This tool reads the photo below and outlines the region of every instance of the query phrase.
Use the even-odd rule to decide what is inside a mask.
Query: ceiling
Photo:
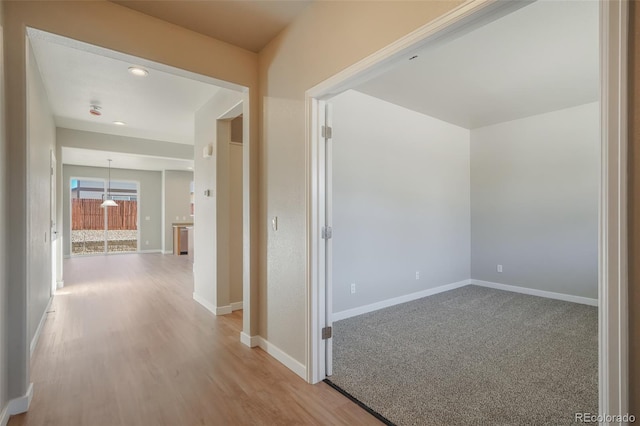
[[[427,47],[415,53],[419,56],[412,60],[405,59],[386,73],[354,88],[361,92],[457,125],[471,129],[597,101],[599,96],[599,70],[598,1],[538,1],[500,18],[491,23],[434,47]]]
[[[95,51],[89,51],[86,44],[41,32],[30,32],[30,39],[57,126],[66,128],[193,145],[194,123],[194,113],[220,89],[216,86],[146,66],[149,73],[146,77],[137,77],[128,72],[128,67],[142,63],[135,58],[115,54],[110,57]],[[90,104],[100,105],[102,114],[99,118],[89,114]],[[112,121],[122,121],[127,124],[123,126],[115,125]]]
[[[167,142],[194,145],[194,113],[223,88],[214,85],[210,79],[166,66],[29,28],[29,37],[39,71],[43,80],[49,103],[57,127]],[[193,160],[187,160],[64,147],[61,160],[63,164],[105,167],[109,158],[113,159],[112,168],[146,170],[189,170],[193,168]],[[140,65],[150,72],[146,77],[136,77],[127,70],[133,65]],[[96,116],[89,113],[91,104],[100,106],[102,115]],[[115,125],[113,121],[124,121],[126,125]]]
[[[246,49],[257,53],[271,40],[298,16],[309,4],[311,0],[288,0],[284,1],[268,0],[257,0],[195,1],[187,0],[147,1],[131,1],[111,0],[115,3],[188,29]]]

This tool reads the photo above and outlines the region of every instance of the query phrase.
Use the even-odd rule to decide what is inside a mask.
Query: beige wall
[[[640,417],[640,53],[640,8],[637,2],[631,1],[630,6],[630,23],[629,64],[630,86],[628,92],[630,97],[629,102],[629,174],[629,269],[629,356],[630,412]]]
[[[107,1],[88,2],[66,1],[5,1],[5,48],[6,102],[12,107],[6,111],[7,135],[6,177],[10,192],[4,195],[13,202],[7,206],[7,220],[11,225],[6,236],[6,243],[13,248],[6,258],[8,283],[7,304],[9,349],[7,353],[9,365],[7,397],[12,398],[24,395],[28,386],[28,362],[27,279],[27,206],[29,202],[27,187],[27,150],[25,40],[27,26],[64,36],[204,75],[249,88],[251,116],[257,117],[257,55],[245,50],[164,22]],[[247,185],[257,186],[257,120],[250,122],[252,139],[246,162],[252,165],[248,170]],[[257,229],[257,214],[250,217],[254,235]],[[30,204],[31,209],[50,209],[48,205]],[[249,268],[256,268],[257,258],[254,251]],[[257,194],[254,190],[252,204],[257,202]],[[258,291],[255,284],[252,291]]]
[[[7,311],[7,279],[5,263],[7,250],[6,243],[6,235],[8,224],[5,217],[6,199],[7,191],[5,186],[6,182],[4,170],[6,170],[6,147],[5,132],[0,130],[0,168],[3,172],[0,175],[0,414],[5,409],[9,398],[7,394],[8,380],[8,364],[7,359],[8,343],[6,331],[8,322]],[[0,59],[0,129],[5,129],[4,61]],[[0,2],[0,58],[2,58],[4,50],[3,44],[4,26],[4,2]]]
[[[244,94],[227,90],[221,90],[197,112],[195,118],[195,145],[194,172],[195,184],[194,245],[194,297],[212,311],[231,304],[230,296],[228,258],[228,176],[228,145],[230,134],[230,122],[218,120],[228,111],[244,99]],[[213,157],[203,157],[203,149],[210,144],[213,148]],[[206,190],[210,191],[210,196],[205,195]]]
[[[242,165],[243,145],[232,142],[229,146],[229,185],[230,189],[229,198],[229,267],[230,299],[231,303],[243,302],[243,238],[243,231],[242,227],[243,219],[242,180],[242,173],[243,169]],[[238,123],[237,118],[231,123]],[[240,118],[240,127],[243,121]]]
[[[260,293],[260,335],[298,361],[306,365],[307,317],[307,217],[306,196],[305,111],[304,96],[306,90],[450,10],[462,2],[457,1],[419,2],[360,2],[312,2],[302,15],[259,53],[259,71],[261,99],[261,133],[262,139],[260,189],[261,204],[260,221],[262,231]],[[267,225],[273,216],[278,216],[279,229],[275,232]]]

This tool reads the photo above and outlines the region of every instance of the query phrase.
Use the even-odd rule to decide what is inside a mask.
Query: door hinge
[[[322,230],[321,235],[322,233],[322,239],[331,239],[332,237],[332,227],[330,227],[326,226],[328,227],[323,227]]]
[[[328,139],[332,138],[332,127],[323,125],[322,128],[322,137]]]
[[[330,327],[326,327],[322,328],[322,339],[325,340],[331,338],[332,338],[332,327],[328,326]]]

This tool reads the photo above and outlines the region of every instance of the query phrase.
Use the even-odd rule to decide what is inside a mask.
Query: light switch
[[[145,216],[145,220],[149,221],[150,220],[150,216]]]
[[[274,231],[277,231],[278,229],[278,217],[276,216],[274,216],[272,220],[272,227]]]

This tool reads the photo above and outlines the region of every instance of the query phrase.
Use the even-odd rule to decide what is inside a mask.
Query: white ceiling
[[[193,160],[189,160],[168,158],[147,156],[95,150],[66,147],[62,147],[63,164],[99,167],[107,167],[108,163],[107,159],[112,159],[111,168],[125,169],[159,171],[164,170],[182,170],[184,171],[193,170]]]
[[[30,39],[57,126],[66,128],[186,144],[193,144],[194,123],[194,113],[220,89],[219,87],[152,67],[150,63],[110,51],[105,56],[106,49],[90,49],[86,44],[41,32],[30,31]],[[147,77],[136,77],[128,72],[128,67],[143,64],[150,71]],[[98,117],[88,114],[91,103],[102,107],[102,116]],[[112,121],[124,121],[127,126],[116,126]]]
[[[186,0],[148,1],[111,1],[146,14],[254,52],[258,52],[301,13],[309,4],[311,0],[257,0],[197,1]]]
[[[355,90],[466,128],[475,128],[596,101],[599,97],[598,2],[590,0],[574,1],[557,1],[536,2],[448,42],[417,52],[418,58],[401,62],[390,71],[359,86]]]

